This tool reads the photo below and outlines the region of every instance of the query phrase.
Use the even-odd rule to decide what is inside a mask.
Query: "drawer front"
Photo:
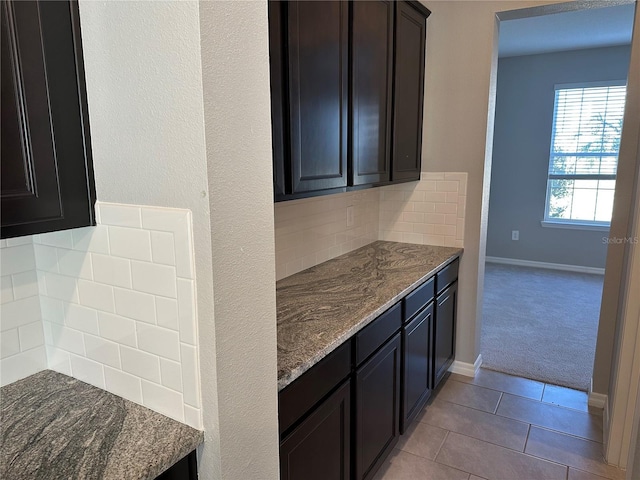
[[[374,352],[402,326],[402,317],[401,302],[388,310],[357,334],[355,338],[355,357],[357,366],[361,363]]]
[[[405,322],[410,320],[415,314],[424,308],[427,304],[433,300],[435,293],[435,277],[432,277],[410,294],[404,299],[404,314],[403,318]]]
[[[439,272],[436,277],[436,285],[438,294],[443,291],[446,287],[455,281],[458,277],[459,259],[455,259],[455,260]]]
[[[336,387],[351,371],[351,341],[347,342],[339,347],[284,389],[279,394],[279,430],[281,435],[302,417],[317,403]]]

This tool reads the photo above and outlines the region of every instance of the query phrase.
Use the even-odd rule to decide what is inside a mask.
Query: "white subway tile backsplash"
[[[182,377],[182,368],[181,364],[164,358],[160,358],[160,364],[162,385],[179,392],[183,392]]]
[[[12,275],[13,297],[17,299],[25,298],[38,295],[39,292],[38,287],[38,281],[37,272],[34,270],[20,273]]]
[[[41,244],[50,246],[55,247],[66,248],[71,249],[73,246],[72,235],[70,230],[64,230],[60,231],[45,233],[36,236],[36,241]]]
[[[4,331],[41,320],[40,306],[38,297],[29,297],[0,305],[0,315],[1,321],[0,326],[0,330]]]
[[[120,356],[120,352],[118,344],[93,335],[88,335],[84,334],[84,339],[86,354],[87,357],[100,363],[115,368],[121,368]]]
[[[101,225],[139,228],[142,226],[141,211],[140,207],[131,205],[99,203],[100,221]]]
[[[143,404],[142,397],[141,380],[139,377],[105,366],[104,368],[105,386],[108,391],[121,396],[139,404]]]
[[[46,272],[44,275],[44,281],[46,288],[47,296],[68,302],[77,303],[79,302],[78,295],[78,289],[77,282],[75,278],[50,272]]]
[[[177,279],[178,293],[178,297],[177,301],[178,311],[178,318],[180,337],[180,341],[193,345],[197,345],[197,337],[196,324],[189,320],[195,316],[194,282],[191,280]]]
[[[81,356],[71,355],[70,358],[72,376],[80,380],[100,388],[104,389],[105,385],[103,368],[102,364]]]
[[[113,295],[113,287],[93,282],[80,279],[77,281],[79,298],[79,303],[85,306],[90,307],[103,312],[115,312],[115,307]]]
[[[20,346],[20,351],[24,351],[44,345],[44,336],[42,322],[40,321],[35,321],[35,322],[19,327],[18,330]]]
[[[178,315],[178,304],[177,300],[164,297],[155,297],[156,315],[157,325],[177,331],[179,330]],[[192,330],[188,324],[185,328]]]
[[[36,348],[22,352],[0,360],[0,377],[3,386],[9,384],[38,372],[46,368],[47,362],[44,345]]]
[[[12,279],[12,275],[3,275],[0,279],[1,279],[0,288],[0,304],[8,303],[14,300]]]
[[[0,358],[5,358],[16,354],[20,352],[20,344],[18,332],[18,328],[14,328],[4,331],[0,332]]]
[[[85,355],[84,342],[82,333],[76,330],[57,324],[52,323],[50,324],[52,336],[52,346],[53,346],[71,353],[74,353],[81,356]]]
[[[35,263],[34,250],[31,244],[17,246],[4,248],[0,249],[0,272],[4,275],[10,275],[36,269],[35,268]]]
[[[146,380],[160,384],[161,382],[159,357],[145,352],[127,347],[121,346],[120,353],[122,365],[122,370]]]
[[[64,303],[64,322],[66,326],[82,332],[97,335],[99,334],[98,323],[97,319],[98,315],[96,310],[76,304]]]
[[[98,318],[99,332],[101,337],[113,341],[122,345],[126,345],[132,347],[137,347],[135,322],[127,318],[105,312],[98,312]]]
[[[143,262],[132,261],[131,265],[132,269],[133,287],[136,290],[157,295],[176,298],[176,272],[174,267]]]
[[[69,276],[91,280],[93,279],[93,274],[89,253],[66,249],[59,248],[56,249],[59,273]]]
[[[73,230],[72,233],[73,245],[73,249],[93,253],[109,254],[109,250],[108,228],[102,224],[95,227],[87,227]],[[40,265],[38,263],[38,269],[40,269]]]
[[[94,280],[99,283],[103,283],[109,285],[127,288],[131,288],[132,284],[131,275],[130,261],[127,259],[99,254],[91,254],[91,258],[93,269]]]
[[[175,250],[173,233],[161,232],[152,231],[151,234],[151,238],[152,258],[153,262],[166,265],[176,265],[175,256]]]
[[[147,352],[176,361],[180,361],[180,343],[179,334],[174,331],[152,325],[148,325],[143,323],[138,323],[137,328],[138,348]]]
[[[95,206],[98,226],[26,237],[17,240],[0,242],[2,267],[2,301],[0,316],[3,385],[48,367],[108,390],[198,428],[202,428],[198,360],[194,265],[191,214],[186,210],[99,203]],[[330,237],[338,230],[337,219],[329,215],[320,230]],[[356,231],[364,228],[362,219],[356,216]]]
[[[155,299],[161,297],[155,297],[148,294],[126,289],[115,288],[114,291],[116,313],[129,318],[152,324],[156,323]]]
[[[3,241],[7,243],[2,247],[6,246],[10,247],[31,244],[33,243],[33,237],[31,236],[21,236],[23,237],[18,237],[10,238]]]
[[[172,390],[154,383],[148,382],[142,379],[142,388],[143,404],[147,407],[173,418],[184,421],[183,400],[181,394]]]
[[[115,227],[109,227],[109,242],[111,255],[132,259],[146,261],[151,261],[152,257],[151,248],[151,241],[150,232],[146,230],[113,226]]]

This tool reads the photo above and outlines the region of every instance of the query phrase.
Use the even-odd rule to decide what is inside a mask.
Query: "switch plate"
[[[346,210],[346,226],[348,227],[353,226],[354,222],[354,217],[353,206],[348,206]]]
[[[519,239],[519,230],[512,230],[512,234],[511,239],[514,241],[518,241]]]

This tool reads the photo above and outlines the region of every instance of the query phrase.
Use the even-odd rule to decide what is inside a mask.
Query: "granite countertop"
[[[458,248],[376,241],[368,245],[278,281],[276,285],[278,361],[278,389],[281,390],[331,352],[445,265],[463,252]]]
[[[203,433],[146,408],[76,379],[49,370],[45,370],[6,386],[0,390],[1,399],[0,418],[1,423],[0,466],[0,479],[81,479],[85,480],[104,479],[153,479],[197,447],[203,440]]]

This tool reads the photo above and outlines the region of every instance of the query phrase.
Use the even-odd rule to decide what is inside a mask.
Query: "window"
[[[544,223],[558,224],[597,225],[608,226],[611,220],[621,131],[623,119],[626,87],[619,82],[615,84],[583,85],[557,85],[555,91],[555,103]]]

